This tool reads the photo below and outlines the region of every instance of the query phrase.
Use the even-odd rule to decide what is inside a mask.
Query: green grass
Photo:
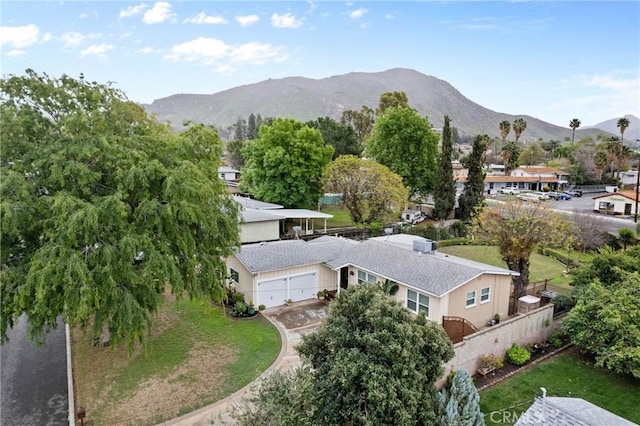
[[[486,246],[463,245],[459,246],[451,246],[438,249],[438,251],[450,254],[464,258],[504,268],[507,268],[506,263],[502,260],[497,246]],[[563,272],[566,267],[551,257],[541,255],[537,253],[532,253],[530,260],[530,282],[542,282],[546,279],[551,280],[557,279],[560,280],[564,278]]]
[[[498,414],[488,415],[490,413],[502,410],[509,413],[504,417],[505,419],[514,412],[518,415],[527,410],[536,396],[540,396],[540,387],[546,387],[548,396],[581,398],[633,422],[640,423],[640,382],[628,376],[620,376],[596,367],[574,354],[569,352],[537,365],[528,370],[487,389],[480,393],[480,403],[487,425],[502,425],[513,424],[517,420],[512,416],[510,421],[501,422],[503,416]]]
[[[348,210],[342,207],[338,206],[323,206],[321,210],[324,213],[331,214],[335,217],[327,220],[327,228],[338,228],[354,226],[355,225],[351,218],[350,214]]]
[[[127,403],[146,381],[153,380],[156,387],[178,385],[177,389],[189,388],[194,396],[184,398],[180,395],[174,395],[176,400],[188,401],[174,408],[180,413],[186,413],[224,398],[252,381],[273,363],[282,347],[278,330],[262,316],[248,320],[236,320],[226,316],[222,307],[213,307],[207,302],[195,300],[186,300],[178,302],[167,300],[162,312],[156,320],[163,324],[149,336],[145,347],[127,356],[125,348],[95,348],[86,343],[87,338],[78,331],[74,331],[73,359],[78,401],[83,403],[97,424],[112,424],[119,421],[111,417],[112,413],[122,409]],[[156,413],[154,418],[140,419],[139,424],[152,424],[167,419],[160,413]],[[211,382],[203,382],[204,377],[212,377],[211,373],[218,379]],[[202,368],[219,370],[202,374]],[[157,392],[164,395],[168,392]]]

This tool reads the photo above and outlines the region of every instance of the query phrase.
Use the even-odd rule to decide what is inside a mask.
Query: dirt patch
[[[211,395],[212,387],[216,387],[225,382],[227,374],[223,366],[234,361],[237,354],[231,349],[219,346],[213,347],[207,347],[201,345],[190,351],[185,362],[163,377],[157,376],[152,377],[139,385],[133,394],[114,404],[112,408],[103,416],[105,424],[133,424],[137,425],[154,423],[179,416],[181,408],[197,406],[201,401]]]

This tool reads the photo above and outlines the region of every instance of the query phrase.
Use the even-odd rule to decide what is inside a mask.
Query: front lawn
[[[462,245],[458,246],[451,246],[439,248],[437,251],[504,268],[508,268],[506,264],[502,259],[497,246],[475,245]],[[565,266],[553,258],[536,253],[532,253],[530,260],[530,283],[542,282],[547,279],[554,283],[562,286],[562,281],[559,279],[564,277]],[[565,287],[569,288],[568,283]],[[553,281],[555,278],[557,282]]]
[[[327,219],[327,228],[341,228],[355,226],[354,222],[352,220],[349,212],[346,208],[339,206],[332,205],[330,206],[324,206],[321,208],[321,212],[334,215],[333,219]]]
[[[146,349],[137,348],[129,357],[125,348],[95,347],[90,345],[90,336],[74,329],[72,350],[76,396],[76,405],[85,407],[88,419],[95,425],[122,424],[156,424],[205,406],[229,395],[249,383],[274,362],[281,347],[280,333],[271,323],[261,316],[248,320],[236,320],[226,316],[222,306],[213,307],[204,301],[174,300],[167,298],[163,309],[153,320],[153,327]]]
[[[518,416],[529,408],[535,397],[541,395],[540,387],[546,387],[547,396],[581,398],[633,422],[640,423],[640,382],[628,376],[620,376],[598,368],[571,352],[567,352],[535,366],[528,370],[487,389],[480,393],[480,404],[487,425],[509,425],[515,423]]]

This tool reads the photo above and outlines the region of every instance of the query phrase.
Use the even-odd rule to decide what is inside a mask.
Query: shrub
[[[442,240],[438,241],[436,245],[437,248],[448,247],[446,246],[466,245],[470,243],[470,242],[471,241],[466,238],[453,238],[455,239]]]
[[[559,294],[551,300],[554,305],[554,314],[560,312],[568,311],[575,306],[576,302],[575,297],[561,294]]]
[[[481,356],[480,361],[480,368],[496,369],[501,369],[504,365],[502,357],[491,354],[492,355],[487,355]]]
[[[267,308],[266,307],[264,304],[260,304],[262,305],[259,305],[258,309],[260,310],[258,311],[263,311]]]
[[[558,329],[549,335],[548,339],[547,339],[550,344],[557,348],[559,348],[564,345],[563,344],[563,337],[564,335],[562,331]]]
[[[506,351],[506,358],[508,362],[514,365],[519,366],[524,364],[530,359],[531,355],[529,351],[525,348],[519,346],[515,343],[513,343],[512,347]]]
[[[233,296],[233,301],[235,306],[236,305],[239,303],[245,303],[245,297],[243,293],[234,292],[232,298]]]

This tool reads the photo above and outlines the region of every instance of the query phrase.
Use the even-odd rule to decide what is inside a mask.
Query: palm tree
[[[629,126],[629,120],[625,117],[619,119],[617,123],[617,127],[620,129],[621,137],[621,142],[623,146],[624,144],[624,140],[623,136],[625,131]]]
[[[611,179],[615,178],[614,177],[615,170],[622,152],[621,144],[617,137],[611,137],[611,139],[604,144],[604,149],[606,153],[608,158],[611,175]]]
[[[571,143],[573,144],[574,142],[575,130],[580,127],[581,123],[579,119],[575,118],[571,120],[569,126],[572,130],[572,138]]]
[[[511,124],[508,120],[504,120],[499,123],[499,126],[500,132],[502,139],[503,143],[503,147],[506,142],[506,139],[511,130]],[[497,155],[497,147],[495,147],[495,152]]]
[[[516,139],[516,143],[518,142],[519,138],[521,135],[525,130],[527,126],[527,124],[525,120],[521,118],[518,118],[514,120],[513,124],[513,128],[515,135]]]
[[[505,167],[505,176],[510,176],[513,169],[517,168],[519,164],[520,150],[518,146],[515,142],[511,141],[507,143],[502,147],[501,154],[503,158],[503,162]]]

